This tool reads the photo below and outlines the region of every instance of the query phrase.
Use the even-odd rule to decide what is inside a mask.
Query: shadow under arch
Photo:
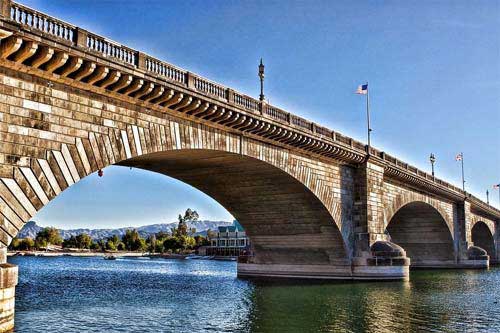
[[[205,193],[217,201],[224,207],[242,224],[252,241],[255,263],[268,264],[294,264],[299,263],[316,265],[347,264],[346,244],[332,216],[317,196],[301,182],[288,173],[273,165],[255,158],[239,154],[216,150],[202,149],[181,149],[145,154],[116,163],[116,165],[134,167],[163,174],[179,180],[192,186]]]
[[[403,205],[392,217],[388,223],[386,230],[390,237],[391,241],[403,247],[411,261],[411,266],[416,267],[442,267],[453,265],[455,260],[455,253],[452,232],[441,213],[434,207],[428,203],[421,201],[415,201]]]
[[[491,259],[496,259],[495,247],[493,234],[492,234],[490,229],[487,224],[481,221],[477,221],[474,225],[471,230],[471,235],[473,244],[485,250]]]

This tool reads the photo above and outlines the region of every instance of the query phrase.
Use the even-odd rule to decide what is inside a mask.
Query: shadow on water
[[[493,332],[500,331],[499,291],[500,270],[496,268],[486,271],[441,270],[431,271],[427,270],[412,271],[410,282],[340,282],[246,279],[236,278],[236,263],[194,260],[125,260],[107,261],[96,258],[11,258],[20,268],[20,281],[17,291],[16,307],[17,315],[16,332],[80,332],[85,331],[128,332],[190,332],[197,331],[220,332],[413,332],[417,331],[456,332],[468,331]]]

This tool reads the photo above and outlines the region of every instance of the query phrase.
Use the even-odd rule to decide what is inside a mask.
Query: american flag
[[[463,158],[463,153],[458,153],[460,154],[457,154],[455,159],[457,160],[455,161],[461,161]]]
[[[363,84],[365,85],[359,85],[355,93],[358,94],[366,95],[368,92],[368,84]]]
[[[500,189],[500,183],[498,184],[493,185],[493,189]]]

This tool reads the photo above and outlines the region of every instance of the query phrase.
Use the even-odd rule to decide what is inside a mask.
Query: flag
[[[464,154],[460,153],[458,154],[457,154],[455,159],[457,160],[455,161],[461,161],[463,159],[463,155]]]
[[[355,93],[358,94],[366,95],[368,92],[368,84],[363,84],[365,85],[359,85]]]
[[[500,183],[498,184],[493,185],[493,189],[500,189]]]

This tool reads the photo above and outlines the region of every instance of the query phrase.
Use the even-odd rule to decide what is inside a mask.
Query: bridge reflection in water
[[[372,283],[359,282],[355,283],[317,284],[294,282],[288,284],[278,283],[257,283],[253,296],[254,307],[250,317],[252,332],[375,332],[379,333],[398,332],[437,331],[462,332],[466,331],[487,332],[498,332],[500,328],[500,314],[497,310],[500,294],[495,286],[500,282],[500,270],[496,268],[489,271],[431,270],[420,270],[412,272],[410,281],[400,282]]]

